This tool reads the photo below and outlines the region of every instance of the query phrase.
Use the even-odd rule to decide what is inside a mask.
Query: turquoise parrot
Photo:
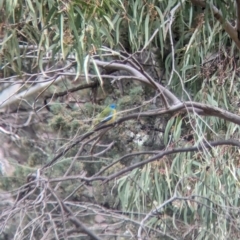
[[[116,105],[114,104],[112,104],[107,107],[97,116],[95,121],[94,122],[94,126],[97,127],[98,127],[104,124],[109,124],[114,122],[116,117]]]

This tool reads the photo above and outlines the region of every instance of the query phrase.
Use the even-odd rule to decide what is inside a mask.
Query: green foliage
[[[11,191],[18,188],[24,184],[26,180],[26,176],[31,173],[32,173],[32,169],[25,166],[23,166],[17,165],[13,174],[13,176],[9,177],[7,177],[1,176],[0,188],[4,190]]]
[[[68,121],[63,117],[59,115],[58,115],[54,117],[53,117],[50,123],[49,124],[51,128],[55,131],[61,131],[62,134],[67,135],[69,134],[70,130],[70,126]]]
[[[124,109],[124,108],[128,109],[127,108],[130,104],[131,103],[131,99],[130,96],[127,95],[127,96],[122,97],[119,101],[119,106]]]
[[[94,198],[98,204],[107,208],[114,209],[118,209],[119,205],[119,199],[117,195],[116,187],[113,186],[113,184],[106,184],[105,186],[101,184],[102,183],[96,181],[93,185],[94,197]]]
[[[62,104],[60,103],[55,103],[50,106],[51,112],[55,115],[60,114],[62,110]]]
[[[100,170],[103,164],[103,163],[99,161],[100,162],[96,162],[94,161],[93,163],[89,162],[83,163],[83,168],[86,172],[88,177],[89,176],[92,176]]]
[[[129,95],[132,101],[132,103],[138,104],[141,103],[142,100],[143,90],[141,86],[137,86],[137,87],[132,88],[129,93]]]
[[[83,108],[87,115],[91,115],[94,111],[94,107],[95,107],[93,104],[89,103],[85,103],[84,106],[84,108]]]
[[[93,183],[93,193],[94,197],[98,204],[99,204],[108,208],[114,209],[118,209],[120,205],[120,201],[118,196],[117,187],[114,183],[102,184],[98,181],[97,181]],[[106,173],[105,171],[105,176],[107,176],[115,172],[119,169],[123,167],[122,166],[120,163],[118,163],[107,169]]]
[[[70,125],[71,125],[71,132],[73,133],[77,133],[79,129],[80,125],[80,124],[78,120],[73,120]]]
[[[45,158],[47,156],[43,156],[41,153],[37,152],[32,152],[32,154],[31,152],[27,161],[29,166],[32,167],[36,166],[37,165],[43,164],[45,161],[46,163]]]
[[[128,211],[136,211],[140,213],[145,209],[153,209],[165,202],[173,195],[175,190],[179,196],[196,196],[186,204],[186,202],[181,200],[171,202],[161,209],[157,211],[162,214],[174,215],[175,218],[187,225],[193,221],[194,216],[200,217],[200,220],[206,222],[206,229],[211,229],[213,225],[217,223],[220,214],[224,214],[224,210],[220,206],[228,201],[231,201],[231,206],[239,207],[240,202],[230,200],[229,196],[236,196],[239,188],[235,180],[235,174],[231,171],[234,167],[232,161],[227,161],[230,155],[217,156],[208,160],[200,161],[197,156],[192,154],[181,153],[176,155],[173,161],[169,159],[163,159],[158,162],[154,162],[148,165],[144,166],[142,170],[133,170],[128,176],[119,180],[118,187],[119,196],[124,209]],[[226,153],[230,152],[230,148]],[[221,188],[224,184],[224,189]],[[222,190],[219,192],[220,187]]]
[[[159,115],[173,105],[164,106],[161,92],[156,86],[131,79],[131,73],[122,70],[106,69],[98,66],[94,61],[99,60],[123,64],[137,68],[140,74],[148,73],[155,81],[168,89],[181,101],[193,101],[239,114],[239,92],[240,88],[238,50],[222,26],[214,17],[209,0],[205,9],[194,6],[191,1],[163,0],[145,0],[63,1],[0,1],[0,28],[1,46],[0,50],[1,80],[3,88],[14,85],[22,87],[8,94],[13,96],[18,95],[13,105],[1,112],[1,134],[10,135],[8,141],[4,140],[4,144],[16,144],[22,155],[27,152],[27,162],[30,167],[42,167],[51,157],[60,156],[51,167],[41,170],[38,192],[44,191],[42,185],[47,177],[46,183],[56,188],[56,195],[83,220],[86,215],[103,213],[105,208],[125,210],[124,220],[133,219],[134,225],[133,236],[139,227],[136,223],[151,211],[157,209],[157,217],[153,214],[142,226],[151,239],[167,239],[163,232],[177,239],[239,239],[237,235],[239,222],[236,214],[239,210],[239,153],[237,147],[221,146],[208,149],[204,147],[210,140],[239,139],[239,126],[214,116],[201,115],[197,112],[183,112],[172,111],[167,115]],[[146,116],[128,120],[111,129],[93,131],[92,122],[99,112],[113,102],[117,104],[119,116],[150,110],[159,112],[158,116]],[[124,174],[106,184],[89,180],[100,170],[122,156],[121,163],[113,165],[98,178],[110,176],[124,168],[147,159],[163,150],[188,148],[195,146],[202,146],[201,151],[180,153],[167,155]],[[13,177],[1,177],[1,188],[10,191],[26,183],[26,177],[34,169],[18,166]],[[36,205],[32,205],[35,213],[41,212],[38,222],[45,222],[45,212],[49,213],[47,219],[53,216],[49,206],[62,214],[62,207],[56,207],[58,200],[55,196],[47,199],[43,207],[39,198]],[[225,20],[235,20],[235,1],[227,2],[214,0],[210,2],[218,7]],[[148,147],[156,152],[139,153],[140,146],[136,138],[149,138]],[[24,220],[34,222],[34,215],[31,209],[24,210],[27,216]],[[60,224],[52,227],[58,230],[48,238],[54,238],[65,225],[60,220]],[[22,224],[18,231],[28,234],[32,225]],[[12,145],[6,152],[15,156],[16,146]],[[29,100],[26,93],[36,87],[36,90]],[[57,183],[49,181],[54,177],[64,178]],[[47,225],[36,225],[36,228],[45,231]],[[96,78],[100,86],[91,85]],[[48,197],[51,191],[39,195]],[[123,158],[126,154],[137,154],[133,156]],[[57,98],[55,93],[66,93]],[[191,135],[190,140],[186,140],[185,135]],[[70,201],[63,200],[70,195]],[[100,204],[101,212],[95,206]],[[64,177],[73,178],[65,181]],[[41,234],[33,237],[42,238]],[[163,147],[158,143],[165,142]],[[150,234],[155,231],[156,237]],[[85,133],[87,138],[81,139]],[[66,237],[60,234],[58,238]],[[173,196],[177,198],[169,201]],[[57,225],[61,216],[57,218]],[[111,215],[112,219],[117,215]]]

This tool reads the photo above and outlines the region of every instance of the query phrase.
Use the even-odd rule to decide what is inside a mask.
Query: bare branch
[[[236,140],[232,139],[228,139],[230,140],[223,140],[214,142],[202,143],[197,146],[192,147],[180,148],[168,150],[161,151],[160,153],[155,156],[148,159],[132,165],[129,167],[127,167],[111,175],[109,175],[103,183],[106,183],[126,173],[142,166],[151,162],[156,161],[154,160],[159,160],[165,156],[176,153],[185,152],[191,152],[200,151],[204,148],[210,148],[223,145],[227,145],[236,146],[240,147],[240,142]]]

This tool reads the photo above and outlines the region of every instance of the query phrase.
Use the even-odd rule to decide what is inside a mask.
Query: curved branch
[[[209,4],[204,1],[198,0],[191,0],[191,2],[195,5],[199,6],[203,8],[206,8],[207,4],[210,9],[211,9],[213,13],[215,18],[221,23],[223,28],[229,35],[235,43],[238,48],[240,49],[240,42],[238,37],[239,33],[235,29],[230,23],[230,22],[225,19],[224,19],[222,14],[214,5],[209,3]],[[239,1],[237,0],[237,4]]]
[[[100,84],[96,81],[92,81],[92,82],[80,85],[76,87],[70,88],[65,91],[59,92],[45,96],[45,99],[54,98],[52,97],[56,98],[64,96],[70,93],[71,93],[81,90],[91,88],[97,87]]]
[[[156,116],[166,114],[173,113],[178,111],[197,112],[201,115],[208,116],[215,116],[220,118],[231,122],[240,125],[240,116],[223,109],[205,104],[194,102],[189,101],[187,102],[181,103],[170,107],[169,109],[160,109],[144,112],[127,115],[127,116],[120,119],[116,121],[116,123],[120,123],[130,119],[142,117]],[[104,128],[111,125],[107,125],[102,127],[104,127]]]
[[[110,127],[123,122],[130,119],[142,117],[156,116],[160,115],[167,114],[178,111],[183,110],[191,112],[200,112],[202,116],[203,115],[208,116],[216,116],[223,119],[237,124],[240,125],[240,117],[237,115],[225,110],[219,108],[204,104],[193,102],[184,102],[186,103],[181,103],[177,105],[173,106],[168,109],[163,109],[155,110],[144,112],[132,114],[126,116],[121,118],[114,123],[104,125],[97,128],[93,131],[90,131],[83,135],[72,144],[56,156],[48,163],[41,168],[41,170],[42,170],[52,165],[57,159],[61,157],[65,154],[73,147],[88,137],[94,132],[102,129]]]
[[[200,151],[204,149],[202,148],[210,148],[223,145],[228,145],[240,147],[240,142],[236,140],[232,139],[228,139],[230,140],[222,140],[213,142],[203,143],[202,143],[197,146],[184,148],[180,148],[163,151],[162,151],[158,154],[155,156],[148,159],[144,161],[139,162],[123,169],[113,174],[109,175],[103,183],[106,183],[118,177],[123,174],[133,170],[133,169],[138,168],[144,165],[154,161],[157,160],[159,160],[165,156],[176,153],[187,152],[191,152]]]
[[[121,160],[125,158],[130,157],[135,154],[129,154],[118,159],[108,166],[91,177],[75,176],[70,176],[66,177],[56,178],[49,180],[49,182],[53,182],[64,181],[73,180],[75,179],[84,181],[89,183],[95,181],[103,181],[103,183],[106,183],[136,168],[141,167],[146,164],[147,164],[156,160],[159,160],[165,156],[170,155],[175,153],[188,152],[192,152],[201,151],[204,149],[211,149],[209,148],[225,145],[235,146],[240,147],[240,141],[234,140],[235,139],[230,139],[228,140],[222,140],[211,142],[200,143],[198,144],[200,145],[191,147],[183,148],[178,148],[164,151],[160,151],[154,156],[144,161],[139,162],[123,169],[115,173],[108,176],[109,177],[102,176],[98,176],[102,173],[115,164]],[[143,154],[153,154],[157,152],[155,151],[151,151],[153,152],[145,151],[147,152],[142,152],[136,153],[136,155]]]
[[[95,63],[105,69],[123,70],[128,72],[134,76],[137,77],[137,80],[141,81],[144,83],[152,86],[152,85],[146,77],[141,73],[139,71],[128,65],[123,64],[114,62],[106,62],[98,60],[94,60]],[[155,84],[158,88],[162,94],[163,94],[168,98],[172,105],[176,105],[176,104],[180,103],[180,100],[172,93],[166,88],[164,87],[160,84],[155,82]]]

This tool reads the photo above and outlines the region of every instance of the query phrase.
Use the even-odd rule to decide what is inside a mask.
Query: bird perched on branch
[[[96,120],[94,122],[94,128],[99,127],[105,124],[109,124],[114,122],[116,117],[116,105],[114,104],[112,104],[110,105],[103,110],[98,116],[97,114]]]

